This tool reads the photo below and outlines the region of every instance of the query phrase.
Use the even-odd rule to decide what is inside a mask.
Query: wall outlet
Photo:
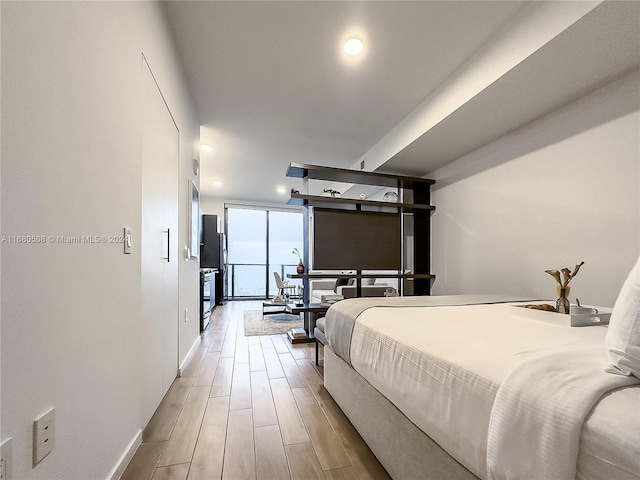
[[[13,466],[12,465],[12,439],[10,438],[4,441],[0,447],[0,480],[10,480],[13,478],[12,475]]]
[[[34,468],[38,464],[53,450],[55,437],[55,409],[53,408],[46,413],[34,421],[33,428],[33,464]]]
[[[187,322],[188,322],[188,310],[186,307],[184,310],[184,321]]]

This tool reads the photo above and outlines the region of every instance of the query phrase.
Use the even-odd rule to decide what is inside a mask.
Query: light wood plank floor
[[[324,387],[322,379],[322,367],[315,367],[314,344],[291,345],[285,335],[244,337],[244,310],[261,310],[261,302],[230,302],[215,309],[211,321],[182,376],[175,381],[143,432],[143,442],[122,476],[122,480],[209,480],[216,479],[233,480],[386,479],[390,478]]]

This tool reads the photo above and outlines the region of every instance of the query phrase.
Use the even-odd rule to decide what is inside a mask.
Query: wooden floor
[[[314,366],[314,344],[291,345],[284,335],[244,337],[243,310],[261,310],[261,302],[230,302],[215,309],[210,324],[184,372],[173,384],[144,431],[142,443],[123,475],[121,480],[201,480],[223,479],[227,480],[332,479],[389,479],[387,474],[323,386],[322,369]]]

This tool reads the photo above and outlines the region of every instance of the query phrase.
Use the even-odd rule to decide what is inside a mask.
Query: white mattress
[[[497,391],[504,377],[522,361],[552,350],[603,344],[606,327],[573,328],[537,321],[519,314],[520,309],[507,305],[473,305],[450,307],[380,307],[367,309],[358,316],[353,333],[350,354],[354,369],[399,408],[405,415],[462,464],[480,478],[485,478],[487,470],[487,438],[492,405]],[[630,428],[631,436],[640,432],[639,402],[638,387],[612,393],[600,403],[588,420],[584,429],[578,476],[583,479],[600,478],[623,478],[620,472],[630,472],[630,478],[640,478],[640,447],[637,442],[624,450],[612,445],[611,438],[618,438],[620,417]]]

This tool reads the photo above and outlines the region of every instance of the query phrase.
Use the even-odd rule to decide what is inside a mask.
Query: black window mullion
[[[265,298],[269,298],[270,286],[269,269],[270,265],[269,246],[270,218],[269,211],[265,209],[266,219],[266,241],[265,243],[266,247],[265,258],[266,256],[265,275],[266,287],[265,294]]]

